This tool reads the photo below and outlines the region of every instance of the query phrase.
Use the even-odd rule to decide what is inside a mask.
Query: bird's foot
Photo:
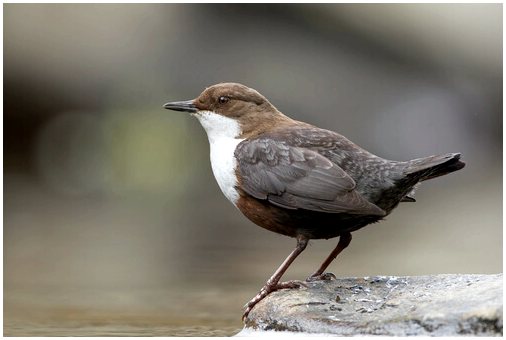
[[[307,278],[306,277],[306,282],[312,282],[321,280],[325,281],[329,281],[337,278],[336,277],[334,274],[329,272],[330,273],[317,274],[313,274]]]
[[[299,288],[303,286],[307,287],[305,282],[297,280],[290,280],[290,281],[275,283],[277,284],[271,284],[267,283],[259,292],[258,294],[245,305],[246,309],[242,317],[243,322],[245,319],[256,304],[262,300],[271,293],[278,290],[283,289],[290,289]]]

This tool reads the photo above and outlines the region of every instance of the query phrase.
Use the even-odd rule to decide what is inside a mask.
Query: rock
[[[427,336],[453,336],[462,335],[501,336],[503,327],[502,322],[502,274],[495,275],[438,275],[411,277],[384,277],[346,278],[312,282],[299,289],[285,289],[272,293],[254,308],[245,321],[245,333],[254,330],[270,330],[329,334],[346,336],[355,335],[377,335],[400,336],[420,335]]]

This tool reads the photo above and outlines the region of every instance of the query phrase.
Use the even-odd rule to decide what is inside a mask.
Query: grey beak
[[[185,112],[196,113],[198,110],[193,101],[194,100],[190,100],[186,101],[170,102],[165,104],[162,106],[166,109]]]

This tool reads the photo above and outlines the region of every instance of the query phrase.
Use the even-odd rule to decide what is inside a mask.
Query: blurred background
[[[328,268],[338,276],[419,275],[442,273],[500,273],[502,269],[502,4],[292,5],[138,4],[4,4],[4,335],[232,335],[240,329],[242,308],[294,247],[295,240],[260,229],[241,215],[222,195],[211,173],[207,137],[197,121],[186,115],[161,109],[166,101],[193,99],[207,86],[224,81],[239,82],[259,90],[285,115],[342,133],[357,144],[386,159],[403,160],[447,152],[461,152],[467,168],[448,176],[424,183],[417,193],[417,203],[403,203],[384,222],[356,231],[351,246]],[[284,279],[303,279],[317,268],[338,240],[314,241],[288,271]]]

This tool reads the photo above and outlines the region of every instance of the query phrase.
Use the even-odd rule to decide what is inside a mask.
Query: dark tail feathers
[[[412,160],[407,162],[407,167],[405,171],[405,175],[412,175],[418,177],[419,181],[423,181],[444,175],[462,169],[465,165],[465,163],[460,161],[460,153],[448,153],[450,154],[431,156]]]

